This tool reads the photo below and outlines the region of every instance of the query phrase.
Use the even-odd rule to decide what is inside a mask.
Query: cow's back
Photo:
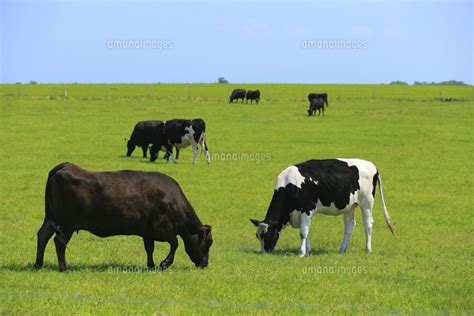
[[[51,203],[51,211],[56,222],[61,225],[69,226],[74,230],[87,230],[99,236],[106,236],[124,234],[130,234],[143,235],[152,230],[152,223],[158,224],[160,218],[169,218],[173,223],[185,218],[184,212],[191,207],[176,181],[162,173],[124,170],[113,172],[90,172],[72,164],[66,164],[49,180],[47,192],[51,196],[47,197]],[[167,226],[171,223],[162,223]]]

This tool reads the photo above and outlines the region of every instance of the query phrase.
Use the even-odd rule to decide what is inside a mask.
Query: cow
[[[155,135],[160,128],[160,125],[164,122],[157,120],[150,120],[148,121],[140,121],[135,125],[129,140],[127,142],[127,156],[130,157],[134,150],[136,146],[141,147],[143,152],[143,158],[147,158],[147,152],[149,145],[154,143]]]
[[[312,218],[314,214],[319,213],[326,215],[343,215],[344,221],[344,237],[339,249],[342,254],[346,251],[355,223],[355,207],[361,206],[366,237],[366,250],[369,254],[372,250],[371,245],[373,219],[372,212],[377,181],[379,185],[379,189],[385,220],[390,230],[394,234],[394,227],[386,207],[383,196],[381,176],[373,163],[368,161],[357,159],[327,159],[325,160],[311,160],[290,166],[281,172],[277,178],[274,193],[264,220],[260,221],[254,219],[250,220],[257,228],[256,235],[261,247],[261,252],[272,252],[275,247],[281,232],[285,225],[290,225],[295,228],[299,228],[301,241],[299,252],[300,257],[307,256],[311,250],[309,238],[309,231]]]
[[[242,89],[234,89],[231,94],[229,98],[229,103],[232,103],[235,99],[237,103],[239,98],[240,99],[241,99],[243,104],[244,99],[246,96],[246,90]]]
[[[200,119],[189,120],[177,119],[163,122],[160,130],[159,135],[150,149],[150,161],[154,162],[158,156],[159,151],[163,149],[170,155],[175,164],[176,160],[172,152],[173,145],[177,150],[177,155],[179,155],[179,151],[181,148],[185,148],[191,145],[194,153],[193,164],[196,164],[198,153],[198,144],[200,144],[203,151],[205,151],[207,163],[210,164],[210,157],[206,141],[205,124],[204,120]],[[169,162],[169,156],[167,160]]]
[[[326,105],[328,108],[328,94],[326,93],[309,93],[308,96],[308,100],[311,104],[312,99],[319,98],[323,98]]]
[[[258,105],[260,98],[260,92],[259,90],[251,91],[253,90],[248,90],[246,93],[246,103],[248,103],[248,100],[251,100],[251,104],[252,103],[254,99]]]
[[[318,115],[321,116],[321,110],[324,117],[324,104],[325,106],[324,99],[322,98],[315,98],[311,100],[311,101],[309,109],[307,111],[309,116],[311,116],[315,114],[316,110],[318,111]]]
[[[65,254],[66,247],[74,231],[85,230],[101,238],[118,235],[134,235],[142,237],[147,256],[147,265],[150,269],[155,267],[153,259],[154,241],[170,243],[170,252],[160,264],[161,271],[167,268],[173,263],[178,243],[178,234],[184,242],[185,250],[189,257],[198,268],[208,266],[209,249],[212,244],[211,226],[202,224],[194,210],[176,181],[163,173],[124,170],[112,172],[92,172],[70,163],[62,163],[53,168],[49,173],[46,186],[45,201],[45,219],[37,234],[37,250],[35,266],[38,269],[42,267],[45,248],[50,238],[55,234],[54,240],[60,272],[67,270]]]

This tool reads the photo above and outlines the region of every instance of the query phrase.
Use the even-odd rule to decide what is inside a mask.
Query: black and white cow
[[[177,150],[177,156],[181,148],[185,148],[189,146],[192,146],[194,154],[193,160],[193,164],[196,164],[198,153],[198,144],[200,144],[203,151],[205,151],[207,163],[210,164],[210,157],[206,141],[205,124],[204,120],[200,119],[189,120],[177,119],[166,121],[161,125],[161,129],[158,134],[153,145],[150,149],[151,163],[157,159],[159,151],[164,149],[171,157],[174,163],[177,163],[172,150],[173,145]]]
[[[366,251],[371,252],[371,242],[373,218],[372,213],[377,181],[379,185],[379,190],[382,203],[384,216],[389,229],[394,233],[394,228],[384,202],[381,178],[374,164],[368,161],[357,159],[329,159],[325,160],[311,160],[291,166],[282,171],[277,178],[276,184],[273,196],[264,220],[260,221],[251,219],[252,223],[258,227],[256,233],[261,245],[261,252],[271,252],[275,247],[282,229],[287,225],[300,229],[301,244],[299,254],[302,257],[310,253],[309,229],[313,215],[319,213],[326,215],[344,215],[344,237],[339,249],[340,252],[345,252],[355,225],[355,209],[358,205],[362,210],[366,239]]]

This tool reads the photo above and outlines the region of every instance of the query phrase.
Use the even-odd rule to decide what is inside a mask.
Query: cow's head
[[[135,144],[131,139],[127,141],[127,156],[130,157],[135,148]]]
[[[196,267],[204,268],[208,266],[209,250],[213,242],[211,231],[212,231],[212,227],[209,225],[203,225],[197,232],[190,235],[185,241],[185,250],[191,260],[195,263]]]
[[[257,227],[256,238],[260,241],[261,249],[261,253],[268,252],[268,253],[272,252],[275,247],[280,235],[282,229],[282,225],[278,224],[270,224],[260,221],[254,219],[250,219],[253,225]]]
[[[159,150],[160,150],[160,147],[156,145],[154,145],[149,148],[150,156],[150,162],[154,162],[157,159]]]

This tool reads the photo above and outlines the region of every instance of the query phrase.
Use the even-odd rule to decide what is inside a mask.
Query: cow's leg
[[[176,160],[172,150],[172,146],[168,145],[166,146],[165,146],[167,153],[171,156],[173,163],[176,163]],[[168,163],[169,161],[169,156],[166,162]]]
[[[366,235],[366,249],[367,253],[372,253],[371,242],[372,229],[373,223],[372,208],[367,207],[362,209],[363,220],[364,222],[364,227]]]
[[[38,230],[37,235],[37,250],[36,261],[34,267],[38,269],[42,267],[43,265],[43,261],[45,248],[49,240],[52,236],[54,234],[55,230],[53,225],[49,220],[45,219],[40,229]]]
[[[148,145],[144,145],[142,146],[141,146],[143,153],[143,158],[146,158],[147,156]]]
[[[203,151],[204,149],[206,156],[206,160],[209,165],[211,163],[210,156],[208,150],[207,144],[205,140],[205,134],[204,132],[201,140],[201,147]]]
[[[300,234],[301,242],[299,254],[300,257],[303,257],[309,254],[307,250],[307,246],[308,246],[307,242],[309,237],[309,230],[311,222],[311,215],[307,215],[306,213],[302,213],[300,217]]]
[[[198,148],[197,143],[193,143],[192,146],[194,156],[193,157],[193,164],[196,164],[197,159],[199,151],[198,152]]]
[[[72,231],[68,230],[62,230],[58,232],[57,231],[54,240],[59,266],[59,271],[62,272],[66,270],[67,268],[66,262],[65,255],[66,246],[70,239],[72,235]]]
[[[355,216],[354,218],[355,213],[355,209],[353,207],[352,209],[343,215],[344,223],[344,237],[339,249],[340,252],[342,253],[346,252],[353,230],[355,226]]]
[[[179,155],[180,149],[176,147],[175,146],[176,150],[176,160],[180,159],[179,158]]]
[[[170,251],[166,258],[160,263],[160,269],[163,270],[167,269],[173,263],[176,250],[178,246],[178,241],[175,235],[174,237],[169,241],[170,247]]]
[[[143,237],[144,245],[147,255],[147,267],[150,268],[154,268],[155,266],[153,258],[154,246],[154,240],[149,238],[144,238]]]

